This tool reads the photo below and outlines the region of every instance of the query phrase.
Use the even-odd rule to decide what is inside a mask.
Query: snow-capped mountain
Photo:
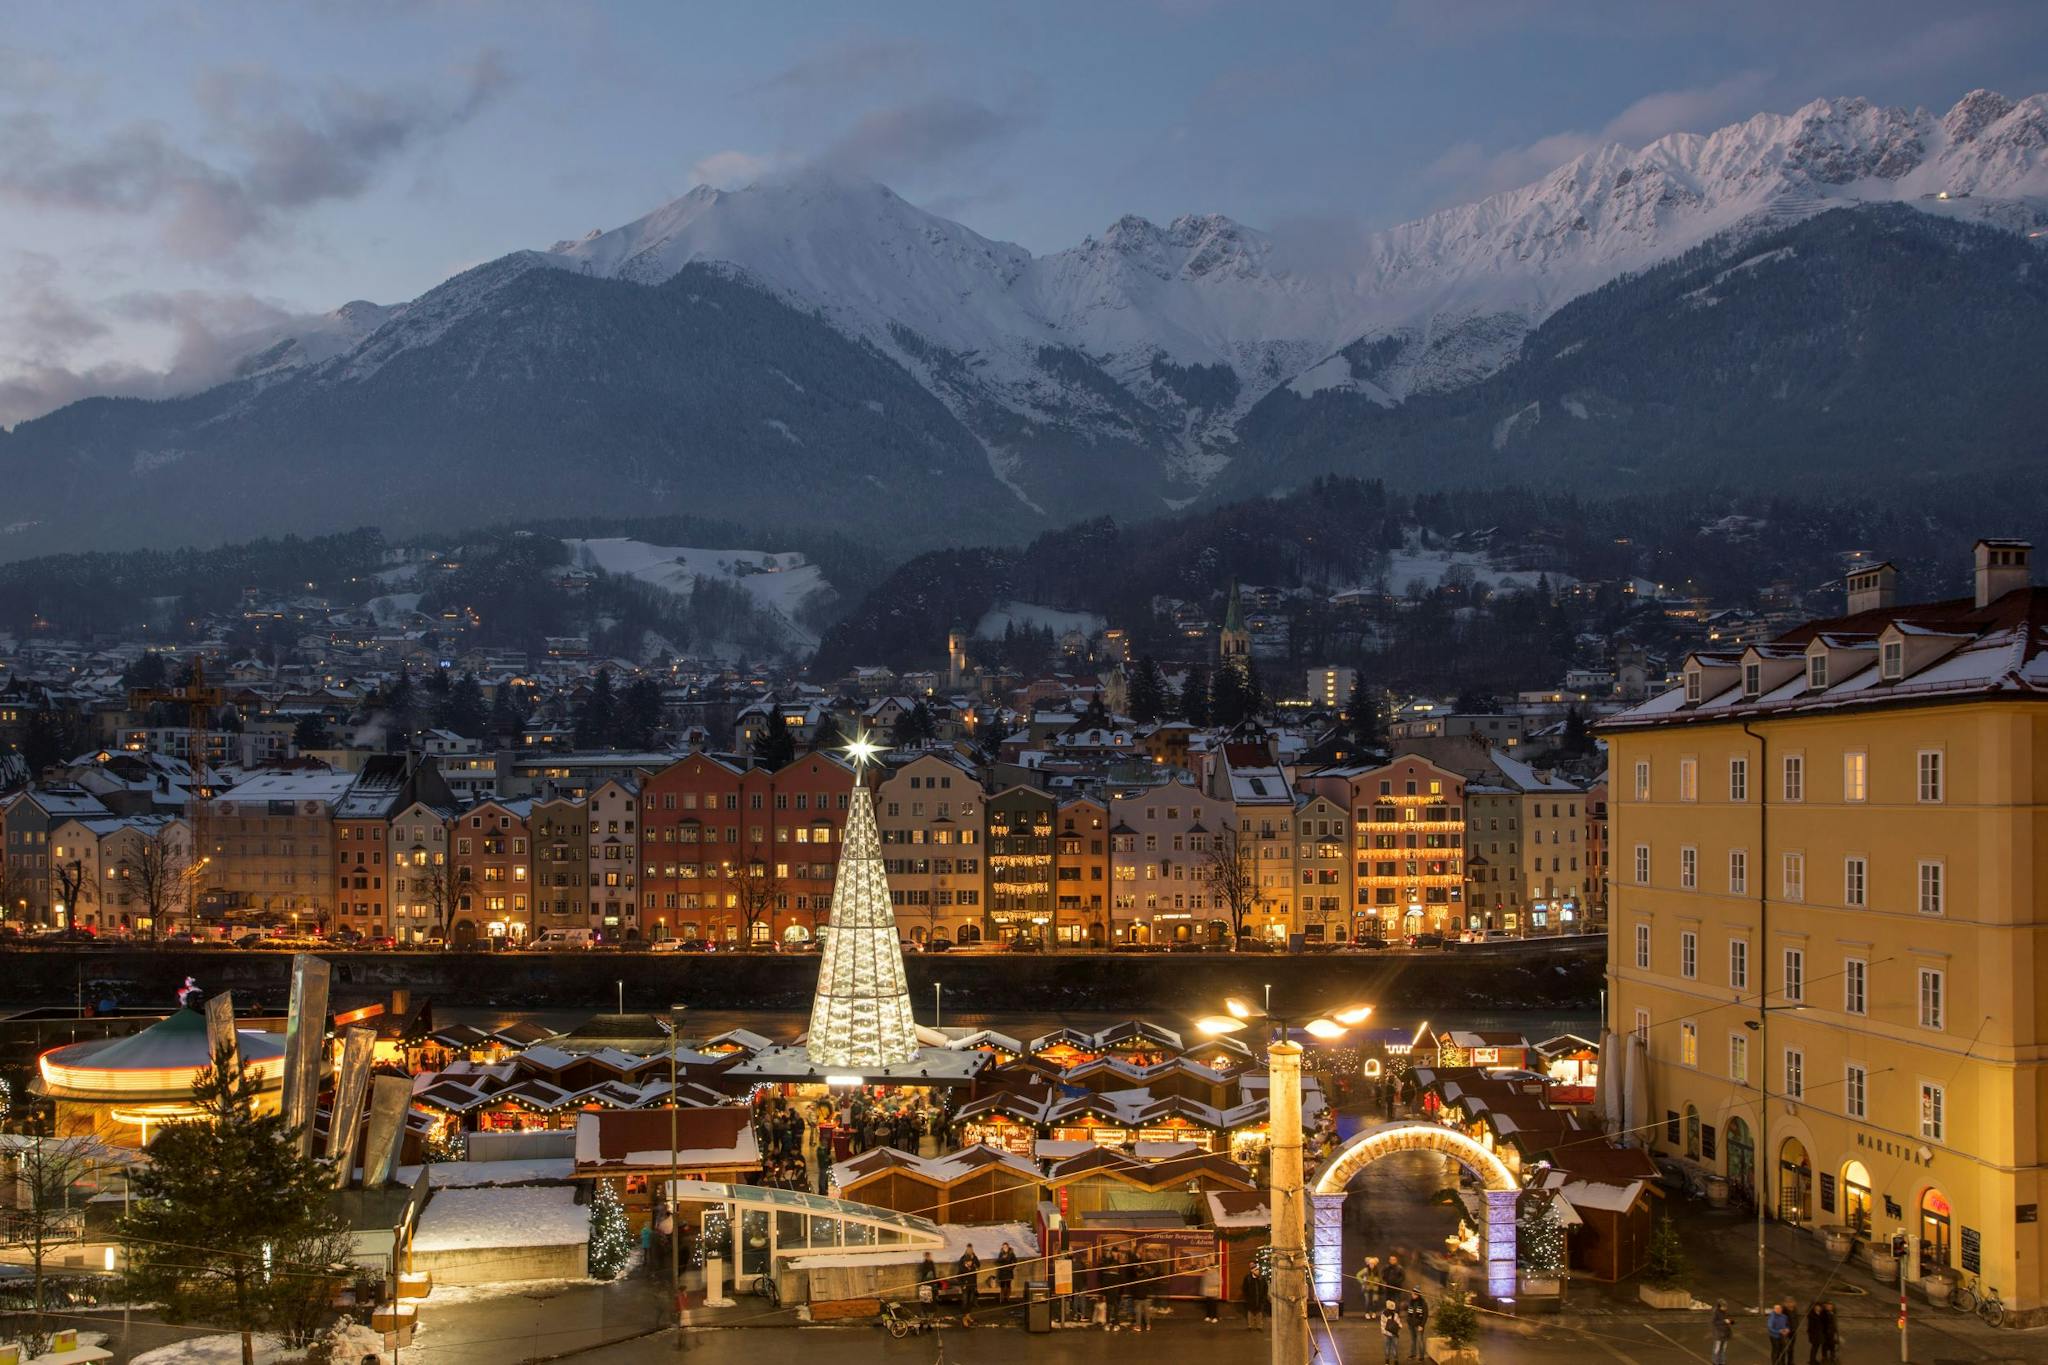
[[[400,500],[417,516],[519,515],[522,495],[548,511],[672,505],[717,515],[769,516],[800,486],[848,517],[908,505],[905,481],[940,476],[918,512],[957,520],[969,499],[984,523],[1028,528],[1107,511],[1144,513],[1204,495],[1367,466],[1361,413],[1401,414],[1403,438],[1456,459],[1502,456],[1557,419],[1613,421],[1619,449],[1645,404],[1552,393],[1499,399],[1534,372],[1527,342],[1575,303],[1707,247],[1718,271],[1747,260],[1749,241],[1798,229],[1834,208],[1922,226],[1930,259],[1968,253],[1987,227],[2023,257],[2048,242],[2048,99],[1973,92],[1941,116],[1837,98],[1700,134],[1589,152],[1533,183],[1360,238],[1339,265],[1295,256],[1284,243],[1218,214],[1182,216],[1163,226],[1129,215],[1072,248],[1039,257],[911,204],[879,183],[813,168],[730,192],[701,187],[624,226],[497,258],[400,305],[354,304],[252,336],[232,382],[153,409],[79,404],[0,435],[0,475],[52,527],[117,481],[214,458],[260,462],[296,447],[309,506],[294,526],[342,515],[335,492],[363,467],[416,475],[427,455],[493,490],[489,508]],[[1745,272],[1776,288],[1788,270],[1821,282],[1863,247],[1824,231]],[[1624,294],[1648,340],[1682,342],[1700,331],[1698,284],[1681,307],[1654,290]],[[2016,281],[1972,279],[1979,309],[2032,289],[2025,266]],[[1779,337],[1799,329],[1798,312],[1770,306],[1741,318]],[[1950,363],[1967,366],[1978,334],[1958,318]],[[1605,358],[1607,390],[1627,389],[1636,358]],[[509,445],[533,472],[527,490],[504,483]],[[363,484],[359,520],[400,515]],[[1728,343],[1769,353],[1769,337],[1730,333]],[[1427,402],[1470,396],[1455,422]],[[137,517],[162,510],[141,489]]]

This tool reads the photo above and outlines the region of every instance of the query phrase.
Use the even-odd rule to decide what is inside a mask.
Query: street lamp
[[[1771,1158],[1768,1136],[1769,1070],[1766,1023],[1769,1015],[1784,1012],[1803,1012],[1809,1007],[1802,1002],[1772,1006],[1759,1002],[1756,1007],[1759,1018],[1744,1020],[1744,1027],[1759,1034],[1758,1080],[1760,1095],[1758,1110],[1759,1125],[1758,1148],[1755,1158],[1757,1265],[1757,1314],[1766,1313],[1766,1231],[1767,1227],[1766,1164]]]
[[[1307,1260],[1304,1239],[1306,1215],[1301,1126],[1301,1062],[1304,1048],[1290,1038],[1290,1018],[1272,1013],[1270,985],[1262,1008],[1234,996],[1225,999],[1225,1012],[1197,1019],[1197,1030],[1214,1037],[1242,1032],[1256,1019],[1268,1025],[1268,1097],[1269,1198],[1272,1220],[1273,1281],[1270,1353],[1271,1365],[1305,1365],[1308,1359]],[[1300,1021],[1300,1027],[1316,1040],[1333,1040],[1366,1020],[1373,1011],[1369,1005],[1347,1005]]]

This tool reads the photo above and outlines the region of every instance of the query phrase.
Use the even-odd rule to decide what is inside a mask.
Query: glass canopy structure
[[[703,1206],[708,1219],[714,1207],[722,1205],[732,1236],[738,1281],[772,1272],[781,1256],[795,1255],[864,1254],[881,1249],[943,1253],[949,1244],[939,1226],[930,1220],[874,1206],[784,1189],[698,1181],[671,1181],[667,1187],[673,1207]]]

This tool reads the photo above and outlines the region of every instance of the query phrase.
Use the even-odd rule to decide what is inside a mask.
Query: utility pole
[[[1284,1027],[1279,1038],[1269,1043],[1269,1179],[1272,1222],[1272,1300],[1270,1365],[1307,1365],[1309,1338],[1306,1261],[1301,1088],[1302,1047],[1286,1037]]]

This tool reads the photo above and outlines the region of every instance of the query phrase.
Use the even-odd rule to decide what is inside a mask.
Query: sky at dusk
[[[359,297],[395,303],[479,261],[628,221],[701,182],[737,187],[764,173],[820,162],[879,178],[912,201],[1040,253],[1064,248],[1131,211],[1162,222],[1184,212],[1221,212],[1258,227],[1358,233],[1531,180],[1590,147],[1714,127],[1830,94],[1940,110],[1980,85],[2017,97],[2048,89],[2048,4],[1556,2],[1325,3],[1210,0],[974,3],[496,4],[321,0],[317,3],[12,7],[0,35],[0,425],[88,393],[162,393],[164,372],[204,370],[227,335]]]

